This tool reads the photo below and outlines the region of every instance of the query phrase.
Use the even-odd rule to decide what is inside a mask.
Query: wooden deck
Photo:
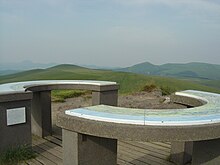
[[[118,144],[118,165],[173,165],[175,164],[168,161],[170,153],[170,144],[169,142],[165,143],[157,142],[143,142],[119,141]],[[62,146],[62,141],[60,136],[55,135],[53,136],[47,137],[43,139],[38,137],[33,136],[33,148],[37,155],[35,159],[27,161],[28,162],[21,164],[24,165],[62,165],[62,151],[63,153]]]

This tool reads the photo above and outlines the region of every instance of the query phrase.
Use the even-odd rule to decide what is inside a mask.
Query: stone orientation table
[[[51,109],[51,90],[64,89],[77,89],[88,90],[92,91],[92,105],[106,104],[109,105],[117,105],[118,91],[119,85],[115,82],[103,81],[81,80],[44,80],[40,81],[33,81],[17,82],[4,84],[0,84],[0,142],[1,140],[0,148],[0,152],[10,147],[26,144],[31,144],[31,130],[32,133],[41,137],[47,136],[52,134]]]
[[[96,164],[115,165],[117,162],[117,140],[147,141],[164,142],[171,141],[171,160],[178,164],[184,164],[192,160],[193,165],[207,164],[216,165],[220,165],[220,95],[212,93],[190,90],[188,91],[178,92],[170,98],[175,102],[188,105],[193,108],[179,109],[165,109],[161,110],[141,109],[134,109],[101,105],[69,110],[59,114],[57,118],[57,125],[61,127],[63,131],[64,165],[74,164],[75,165],[91,165]]]

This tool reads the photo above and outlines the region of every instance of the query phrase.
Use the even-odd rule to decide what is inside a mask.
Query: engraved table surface
[[[205,124],[220,123],[220,94],[191,90],[186,90],[188,91],[177,92],[176,95],[184,96],[199,99],[206,103],[201,106],[192,108],[180,109],[165,109],[161,110],[157,109],[137,109],[118,107],[109,106],[105,105],[101,105],[75,109],[65,111],[66,114],[82,118],[93,120],[109,122],[129,124],[144,125],[174,126],[175,125],[198,125]]]

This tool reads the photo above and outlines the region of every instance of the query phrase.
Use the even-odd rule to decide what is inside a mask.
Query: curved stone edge
[[[49,91],[59,89],[75,89],[88,90],[100,92],[105,91],[111,91],[118,90],[120,85],[115,82],[105,81],[95,81],[87,80],[89,81],[84,80],[80,81],[81,80],[43,80],[41,81],[27,81],[10,83],[0,84],[0,102],[3,102],[20,100],[32,97],[31,94],[33,92]],[[14,89],[11,88],[14,87],[18,87]]]
[[[77,117],[66,115],[63,111],[57,115],[57,126],[58,126],[64,129],[83,134],[87,134],[89,135],[108,138],[125,140],[142,141],[195,141],[213,139],[220,137],[220,123],[216,124],[210,124],[191,126],[161,126],[135,125],[129,124],[115,123],[99,121],[84,119]]]
[[[38,81],[28,81],[16,82],[0,84],[0,94],[5,94],[13,92],[24,92],[28,89],[26,88],[34,88],[38,86],[43,86],[41,87],[50,86],[60,87],[67,85],[65,86],[74,85],[83,85],[87,86],[92,87],[96,86],[101,88],[110,86],[114,86],[114,85],[118,87],[119,86],[116,82],[106,81],[102,81],[84,80],[40,80]]]
[[[144,141],[194,141],[211,139],[220,138],[220,123],[204,123],[193,125],[147,125],[143,125],[123,123],[119,123],[108,121],[99,121],[94,119],[92,120],[88,118],[84,118],[76,116],[69,115],[64,112],[57,115],[57,125],[62,128],[85,134],[110,138],[119,139],[129,140]],[[207,97],[203,98],[192,94],[194,92],[200,92],[198,91],[192,91],[190,95],[190,91],[177,92],[177,101],[183,103],[188,99],[187,103],[194,106],[196,105],[198,106],[203,105],[202,108],[208,108],[210,103]]]

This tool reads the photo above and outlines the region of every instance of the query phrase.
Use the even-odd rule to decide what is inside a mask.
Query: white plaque
[[[21,108],[7,109],[7,126],[18,124],[21,124],[26,122],[25,107],[23,107]]]

